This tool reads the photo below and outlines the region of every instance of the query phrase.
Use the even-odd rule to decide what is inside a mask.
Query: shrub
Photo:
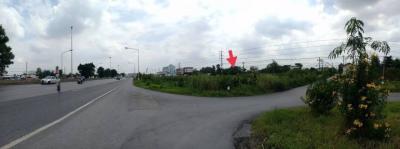
[[[307,88],[306,95],[306,96],[301,99],[308,105],[309,105],[312,111],[317,114],[325,114],[329,112],[330,110],[334,108],[338,99],[337,88],[334,82],[329,82],[325,79],[316,82],[312,84]]]
[[[386,103],[386,99],[389,91],[382,86],[382,79],[370,77],[376,72],[372,72],[370,62],[366,59],[358,62],[358,65],[353,66],[344,74],[339,77],[337,81],[341,86],[340,90],[342,97],[340,101],[339,100],[340,109],[345,118],[345,126],[346,128],[345,133],[350,136],[356,138],[381,139],[388,139],[390,130],[389,126],[390,125],[383,121],[384,116],[382,111]]]

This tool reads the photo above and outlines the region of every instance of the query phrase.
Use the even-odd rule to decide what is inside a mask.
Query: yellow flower
[[[354,109],[352,108],[352,104],[348,104],[347,106],[349,110],[350,110]]]
[[[370,83],[366,85],[368,88],[375,88],[377,86],[373,83]]]
[[[364,124],[357,119],[353,121],[353,123],[355,126],[362,127],[363,125]]]
[[[352,130],[353,129],[347,129],[346,132],[346,134],[350,134]]]
[[[382,125],[375,123],[374,124],[374,128],[377,129]]]
[[[361,109],[367,109],[368,105],[364,104],[360,104],[359,107]]]
[[[367,97],[366,96],[362,96],[361,99],[363,102]]]

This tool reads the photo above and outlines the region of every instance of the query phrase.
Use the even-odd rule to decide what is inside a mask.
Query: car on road
[[[83,76],[82,76],[78,78],[77,83],[80,84],[81,84],[87,79]]]
[[[59,82],[60,80],[60,79],[54,76],[46,76],[45,78],[41,79],[41,84],[55,84]]]

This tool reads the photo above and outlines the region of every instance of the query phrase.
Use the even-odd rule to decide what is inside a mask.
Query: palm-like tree
[[[370,45],[370,46],[373,50],[381,52],[385,54],[386,56],[390,51],[390,47],[386,41],[372,41],[372,37],[363,37],[364,29],[363,30],[364,23],[360,20],[356,19],[358,18],[353,17],[345,24],[345,28],[347,35],[348,33],[348,38],[346,43],[343,43],[339,46],[333,49],[333,51],[329,54],[329,58],[336,58],[341,55],[341,54],[346,53],[348,54],[348,58],[352,59],[353,64],[354,63],[366,57],[367,55],[366,49],[366,45]]]

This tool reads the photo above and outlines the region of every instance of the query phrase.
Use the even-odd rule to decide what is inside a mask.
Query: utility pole
[[[71,26],[71,75],[73,75],[73,43],[72,36],[73,30],[73,26]]]
[[[221,70],[223,67],[223,51],[221,49],[220,54],[220,60]]]
[[[25,73],[25,79],[27,77],[28,73],[27,69],[28,71],[28,62],[25,62],[26,66]]]

